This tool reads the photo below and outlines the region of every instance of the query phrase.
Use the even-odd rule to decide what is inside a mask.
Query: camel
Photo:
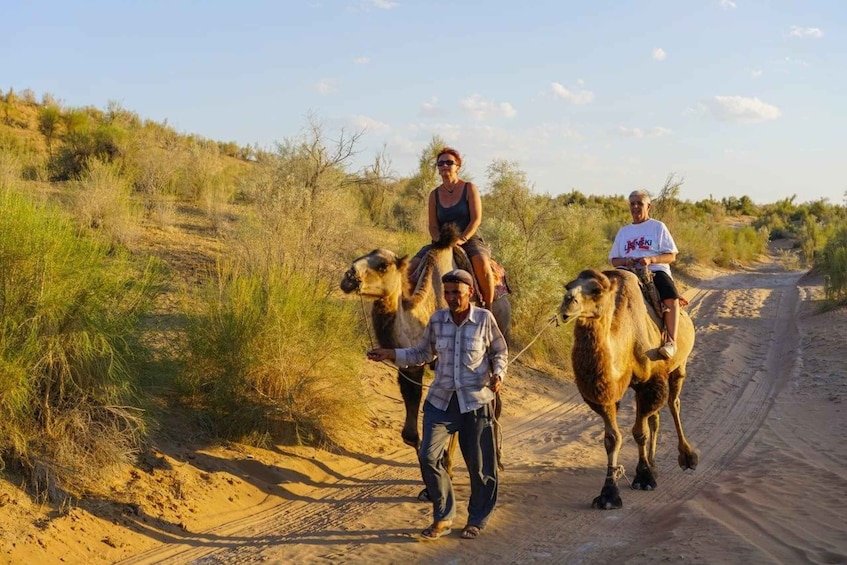
[[[616,482],[623,474],[623,468],[617,464],[623,436],[617,426],[617,409],[628,386],[635,391],[636,413],[632,434],[638,446],[638,461],[632,489],[653,490],[656,486],[655,454],[658,438],[660,409],[666,401],[674,421],[678,438],[679,464],[682,469],[696,469],[699,456],[685,438],[680,418],[680,392],[686,376],[686,363],[694,344],[694,326],[686,311],[681,311],[677,333],[677,352],[673,358],[666,360],[658,354],[658,348],[662,342],[658,316],[646,306],[635,274],[621,269],[600,272],[592,269],[582,271],[577,278],[566,285],[566,292],[559,312],[565,321],[575,320],[572,361],[577,387],[588,406],[602,417],[605,429],[604,444],[608,459],[607,475],[599,496],[593,499],[592,507],[602,509],[619,509],[623,505]]]
[[[355,260],[343,276],[340,287],[347,294],[357,292],[363,297],[374,301],[371,316],[376,339],[380,347],[395,348],[408,347],[418,342],[432,313],[447,306],[443,296],[442,274],[454,268],[454,255],[458,257],[458,266],[472,273],[470,262],[462,249],[455,244],[460,234],[452,224],[447,224],[430,252],[423,259],[418,269],[416,286],[412,289],[408,272],[409,256],[400,257],[390,250],[379,248]],[[424,367],[398,368],[398,382],[405,407],[405,419],[401,434],[404,443],[418,449],[421,441],[418,424],[422,397]],[[508,342],[511,311],[508,295],[503,294],[494,300],[492,311],[504,336]],[[454,436],[445,456],[444,466],[451,473],[456,444]],[[499,418],[501,407],[498,396],[495,408],[495,419]]]

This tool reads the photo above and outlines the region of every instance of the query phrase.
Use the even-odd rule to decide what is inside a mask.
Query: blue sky
[[[104,109],[111,100],[147,119],[164,121],[181,132],[273,149],[274,143],[300,134],[311,111],[324,123],[327,135],[364,130],[353,169],[367,165],[384,146],[396,175],[409,175],[432,135],[440,135],[465,155],[465,172],[486,190],[486,168],[493,159],[515,160],[539,193],[557,194],[576,189],[588,194],[623,195],[638,187],[656,192],[670,172],[685,178],[680,197],[690,200],[746,195],[761,204],[796,195],[798,203],[825,198],[844,205],[847,177],[843,163],[847,128],[847,3],[842,0],[600,0],[577,2],[561,0],[425,2],[421,0],[141,1],[42,1],[4,0],[0,20],[0,88],[50,93],[68,107],[93,106]]]

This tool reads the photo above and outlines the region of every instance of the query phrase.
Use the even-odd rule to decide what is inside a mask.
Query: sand
[[[658,488],[650,492],[630,490],[622,481],[623,508],[614,511],[590,508],[606,476],[601,420],[584,405],[574,385],[522,366],[520,359],[511,367],[504,392],[504,464],[499,504],[491,522],[476,541],[459,539],[468,492],[467,472],[460,463],[455,481],[460,505],[453,534],[434,542],[419,541],[416,534],[429,523],[430,506],[415,499],[421,486],[414,452],[400,442],[402,407],[392,371],[381,365],[367,364],[362,377],[369,388],[374,428],[360,447],[341,453],[281,446],[266,451],[241,446],[211,447],[174,433],[161,441],[142,469],[133,471],[114,486],[114,498],[127,504],[89,501],[62,513],[35,504],[12,485],[0,482],[0,561],[15,563],[231,563],[580,563],[847,563],[847,471],[840,465],[847,457],[847,309],[818,313],[822,281],[767,260],[739,272],[704,272],[685,292],[698,335],[682,397],[682,417],[688,439],[700,452],[698,469],[683,472],[677,464],[676,437],[668,411],[663,409],[658,456]],[[620,460],[631,479],[637,459],[631,434],[633,403],[630,392],[621,403],[620,426],[626,437]],[[560,326],[547,331],[572,332],[572,326]]]

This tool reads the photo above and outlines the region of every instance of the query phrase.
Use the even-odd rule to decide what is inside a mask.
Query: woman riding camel
[[[474,273],[479,285],[479,292],[484,308],[490,308],[494,298],[494,277],[490,261],[490,249],[478,232],[482,219],[482,205],[479,191],[473,183],[464,181],[458,175],[463,162],[458,150],[446,146],[438,153],[436,165],[443,183],[431,191],[428,201],[428,230],[433,241],[438,239],[442,225],[453,222],[461,233],[458,243],[464,250],[470,259]],[[414,273],[420,261],[430,249],[431,245],[426,245],[415,255],[410,265],[410,272]]]

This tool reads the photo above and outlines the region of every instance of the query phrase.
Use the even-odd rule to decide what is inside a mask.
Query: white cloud
[[[561,124],[553,123],[542,123],[542,124],[532,127],[527,130],[527,137],[532,140],[541,141],[576,140],[581,140],[583,137],[577,130]]]
[[[594,98],[594,93],[588,90],[582,89],[583,85],[583,80],[578,80],[578,90],[570,90],[559,83],[555,82],[551,83],[551,89],[554,96],[578,105],[588,104],[592,102]]]
[[[335,79],[322,79],[313,85],[314,90],[320,94],[325,96],[333,93],[337,91],[337,87]]]
[[[822,30],[818,28],[814,27],[806,27],[792,26],[791,30],[788,35],[791,37],[806,38],[820,38],[824,35]]]
[[[500,116],[510,118],[516,116],[516,111],[510,103],[506,102],[497,103],[484,98],[478,94],[474,94],[460,101],[460,104],[464,110],[472,119],[481,120]]]
[[[389,0],[370,0],[366,3],[378,9],[391,9],[397,7],[398,3],[397,2],[393,2]]]
[[[366,56],[361,56],[353,59],[353,62],[358,65],[364,65],[369,63],[370,62],[370,58]]]
[[[659,137],[664,135],[668,135],[672,133],[670,129],[662,127],[654,127],[647,130],[643,130],[640,128],[628,128],[624,126],[618,126],[616,133],[624,137],[643,138]]]
[[[652,58],[655,60],[659,61],[663,61],[666,59],[667,55],[665,51],[661,48],[657,48],[659,47],[653,49],[652,54]]]
[[[373,132],[386,132],[391,130],[391,127],[385,123],[364,115],[354,115],[350,117],[350,121],[357,130],[365,130]]]
[[[428,101],[422,103],[419,111],[419,115],[425,117],[443,117],[446,113],[439,105],[439,101],[437,97],[433,97]]]
[[[347,9],[353,12],[368,12],[373,9],[389,10],[395,8],[399,5],[398,3],[390,0],[357,0],[348,3]]]
[[[756,79],[760,78],[763,74],[763,71],[760,69],[755,69],[751,71],[751,77],[752,79]]]
[[[745,123],[753,123],[774,120],[781,116],[781,111],[776,106],[763,102],[757,98],[752,98],[737,96],[716,96],[704,102],[705,106],[714,117],[721,121]]]
[[[720,6],[725,9],[733,9],[737,8],[737,7],[736,3],[732,0],[720,0]]]
[[[406,126],[407,130],[414,136],[418,134],[422,134],[428,138],[435,132],[449,142],[453,142],[458,140],[464,128],[460,125],[451,123],[443,122],[445,123],[428,123],[410,124]]]

